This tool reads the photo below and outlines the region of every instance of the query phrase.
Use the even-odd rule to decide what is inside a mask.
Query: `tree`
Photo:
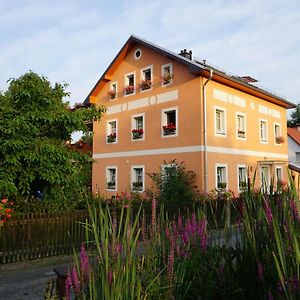
[[[92,106],[71,111],[68,104],[62,101],[64,97],[68,97],[70,93],[66,92],[67,84],[55,83],[53,87],[45,77],[29,72],[17,79],[12,79],[6,92],[0,94],[0,197],[13,195],[34,196],[38,190],[46,194],[54,194],[59,191],[63,195],[65,190],[71,191],[70,183],[78,187],[78,172],[91,162],[90,156],[72,150],[66,142],[71,140],[71,134],[76,131],[89,132],[85,121],[89,120],[93,121],[100,120],[105,108]]]
[[[293,127],[299,125],[300,125],[300,105],[299,103],[292,113],[290,118],[287,123],[288,127]]]

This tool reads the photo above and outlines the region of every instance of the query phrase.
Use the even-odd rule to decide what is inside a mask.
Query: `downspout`
[[[206,90],[206,86],[213,76],[213,71],[214,70],[210,69],[210,75],[209,77],[203,85],[202,91],[203,93],[203,125],[204,145],[204,185],[205,193],[208,193],[208,168],[207,149],[207,107]]]

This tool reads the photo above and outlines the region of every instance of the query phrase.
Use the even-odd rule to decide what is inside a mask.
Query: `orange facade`
[[[196,171],[199,190],[208,192],[224,183],[237,194],[241,189],[248,176],[252,179],[257,171],[255,184],[259,187],[262,181],[269,185],[272,179],[278,180],[287,179],[286,169],[288,156],[287,145],[281,138],[287,140],[286,123],[286,109],[294,106],[289,102],[228,76],[199,62],[199,67],[190,59],[172,53],[140,39],[131,37],[91,92],[86,101],[106,106],[108,110],[100,122],[94,124],[93,156],[95,161],[93,168],[93,191],[106,197],[111,197],[117,192],[133,190],[142,192],[147,188],[152,188],[147,173],[157,172],[164,167],[164,162],[175,159],[179,162],[185,161],[186,169]]]

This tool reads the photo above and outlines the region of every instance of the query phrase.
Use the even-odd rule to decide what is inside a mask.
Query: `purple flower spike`
[[[72,277],[70,273],[68,272],[66,281],[65,282],[65,295],[67,300],[70,300],[70,291],[72,287]]]
[[[76,295],[79,295],[80,293],[80,282],[78,278],[77,272],[75,267],[74,265],[72,272],[72,279],[74,290]]]

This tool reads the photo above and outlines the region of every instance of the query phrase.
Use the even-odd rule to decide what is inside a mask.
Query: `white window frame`
[[[145,188],[145,166],[143,165],[132,165],[131,168],[131,184],[130,184],[132,192],[133,191],[140,192],[140,193],[144,192]],[[139,191],[138,191],[134,189],[133,188],[133,182],[136,182],[136,176],[135,169],[142,169],[142,174],[143,178],[142,183],[142,189]]]
[[[246,176],[245,181],[247,185],[247,165],[243,164],[238,164],[237,167],[237,183],[238,191],[240,192],[244,191],[240,188],[240,181],[239,172],[240,168],[246,169],[245,170],[245,174]]]
[[[116,80],[115,82],[111,82],[110,85],[110,90],[114,90],[113,89],[114,84],[116,87],[115,91],[116,93],[115,97],[114,98],[110,98],[110,101],[115,101],[118,97],[117,98],[118,92],[118,83]]]
[[[162,109],[161,112],[161,136],[162,138],[166,138],[177,137],[179,132],[179,128],[178,111],[178,106],[174,107],[173,107]],[[175,111],[176,124],[176,129],[175,134],[168,135],[164,135],[164,133],[162,127],[166,125],[167,125],[167,112],[171,112],[169,111]]]
[[[148,65],[150,66],[145,67],[140,70],[140,77],[141,81],[144,80],[145,80],[145,71],[150,70],[151,72],[151,87],[147,89],[143,90],[140,86],[140,93],[142,93],[150,91],[153,89],[153,65]]]
[[[106,140],[106,144],[115,144],[118,143],[118,119],[111,119],[106,121],[106,134],[105,138]],[[112,129],[111,124],[109,124],[113,122],[116,122],[116,138],[115,142],[113,142],[109,143],[107,140],[107,136],[113,133],[111,129]]]
[[[141,114],[136,114],[131,116],[131,141],[135,142],[136,141],[141,141],[145,140],[145,113],[139,113]],[[136,118],[139,118],[137,117],[142,117],[143,119],[143,137],[139,139],[133,139],[132,129],[136,129]]]
[[[109,191],[117,191],[118,177],[118,170],[117,166],[106,166],[106,190]],[[110,170],[113,170],[111,169],[115,169],[115,187],[114,189],[110,189],[109,190],[108,185],[107,185],[111,178],[111,175]]]
[[[165,84],[164,85],[163,77],[165,73],[165,69],[169,67],[170,69],[170,75],[173,75],[173,64],[171,63],[167,63],[169,64],[163,64],[161,67],[161,86],[164,87],[170,86],[173,82],[173,78],[171,78],[170,82]]]
[[[227,118],[226,109],[222,107],[216,106],[214,106],[214,117],[215,131],[215,135],[221,137],[227,137]],[[219,131],[218,132],[217,125],[217,111],[218,111],[222,112],[223,118],[223,122],[220,123],[221,127],[224,127]]]
[[[273,123],[274,135],[274,141],[275,145],[279,146],[283,145],[281,143],[277,143],[276,140],[276,138],[282,136],[281,124],[279,123]],[[279,128],[279,134],[277,137],[276,132],[276,126],[280,127]]]
[[[300,162],[300,152],[296,152],[295,153],[295,162]],[[299,159],[297,159],[297,153],[298,153]]]
[[[236,112],[236,138],[240,140],[246,140],[247,138],[247,128],[246,123],[247,125],[246,120],[246,114],[240,112]],[[238,121],[239,117],[243,117],[244,122],[243,126],[244,135],[243,137],[239,136],[239,133],[238,132],[240,128],[239,127],[239,123]]]
[[[215,185],[216,189],[219,189],[218,184],[218,175],[217,171],[219,167],[221,168],[225,168],[225,181],[221,181],[227,183],[226,190],[228,189],[228,165],[223,163],[216,163],[215,166]]]
[[[142,54],[142,50],[139,48],[137,48],[134,53],[134,58],[135,60],[139,60],[141,58]],[[136,55],[138,51],[140,52],[140,56],[138,57],[136,56],[138,55]]]
[[[127,86],[129,86],[129,81],[128,76],[133,75],[134,81],[134,89],[133,93],[127,94],[125,93],[125,89],[123,93],[124,97],[126,97],[131,96],[136,94],[136,71],[133,72],[130,72],[125,74],[124,77],[124,89]]]
[[[259,122],[259,135],[260,143],[267,144],[268,142],[268,121],[265,119],[261,119],[260,117]],[[263,123],[265,123],[265,139],[263,139],[261,127],[262,122]]]
[[[265,191],[265,192],[269,192],[271,182],[270,173],[270,166],[268,165],[261,165],[259,171],[260,169],[260,183],[261,189]],[[263,179],[263,168],[266,168],[268,172],[267,175],[267,182],[264,182]]]

